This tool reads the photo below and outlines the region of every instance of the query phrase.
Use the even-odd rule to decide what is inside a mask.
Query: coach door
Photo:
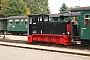
[[[1,26],[2,30],[6,30],[7,28],[7,21],[8,20],[5,19],[1,20]]]
[[[90,14],[85,14],[84,17],[84,22],[83,20],[84,24],[85,25],[81,25],[81,38],[84,39],[90,39]]]

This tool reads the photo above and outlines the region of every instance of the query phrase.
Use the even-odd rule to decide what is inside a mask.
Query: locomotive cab
[[[39,14],[41,15],[29,15],[28,18],[28,35],[37,34],[39,33],[39,31],[38,33],[39,28],[37,28],[37,23],[40,22],[45,22],[49,21],[49,15]],[[41,32],[40,33],[42,33],[42,29]],[[41,28],[42,28],[42,27],[41,26]]]

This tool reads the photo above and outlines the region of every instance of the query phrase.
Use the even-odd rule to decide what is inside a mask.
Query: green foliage
[[[30,8],[30,13],[33,14],[46,14],[47,13],[48,5],[48,0],[24,0],[22,1],[26,2],[28,8]]]
[[[69,11],[69,9],[65,3],[63,3],[62,6],[61,5],[59,12],[60,10],[60,14],[68,13]]]
[[[8,4],[4,6],[4,15],[7,16],[15,16],[26,15],[26,4],[21,0],[8,0],[9,3]]]
[[[0,0],[0,17],[4,17],[4,12],[3,14],[4,10],[4,6],[7,5],[8,1],[9,0]]]
[[[51,12],[49,8],[47,10],[47,14],[50,14]]]

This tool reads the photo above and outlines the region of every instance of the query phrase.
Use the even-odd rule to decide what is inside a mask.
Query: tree
[[[62,14],[70,12],[69,9],[65,3],[63,3],[62,6],[61,5],[59,12],[60,10],[60,14]]]
[[[26,10],[27,8],[25,3],[21,0],[8,0],[9,3],[6,5],[5,4],[4,11],[4,15],[7,16],[13,16],[26,15]]]
[[[29,15],[30,15],[30,9],[28,7],[26,10],[26,14]]]
[[[49,8],[47,10],[47,14],[50,14],[51,12]]]
[[[47,13],[48,5],[48,0],[24,0],[22,1],[26,2],[28,8],[30,8],[31,15],[32,14],[46,14]]]
[[[7,5],[8,1],[9,0],[0,0],[0,17],[4,17],[4,12],[3,14],[4,10],[4,6]]]

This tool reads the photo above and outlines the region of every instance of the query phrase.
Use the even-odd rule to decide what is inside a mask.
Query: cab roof
[[[60,17],[62,15],[58,14],[48,14],[50,18],[51,17]]]
[[[9,16],[11,17],[7,17],[7,19],[16,18],[27,18],[27,16]]]
[[[80,12],[70,12],[72,13],[66,13],[62,15],[64,16],[79,16],[80,14]]]

